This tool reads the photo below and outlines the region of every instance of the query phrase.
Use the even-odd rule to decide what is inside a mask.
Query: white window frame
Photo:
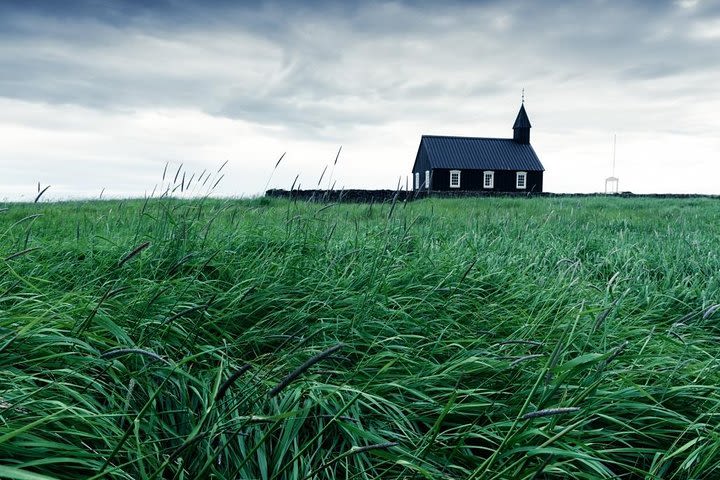
[[[415,172],[414,177],[414,182],[415,190],[418,190],[420,187],[420,174],[419,172]]]
[[[491,189],[494,188],[494,171],[483,171],[483,188],[487,189]],[[490,174],[490,181],[488,184],[486,176]]]
[[[527,172],[518,171],[520,172],[516,172],[516,189],[526,189],[527,187]],[[521,177],[523,180],[522,185],[520,185],[520,181]]]
[[[426,170],[425,173],[425,186],[427,190],[430,190],[430,170]]]
[[[450,170],[449,173],[450,177],[449,178],[449,187],[452,188],[458,188],[459,190],[461,183],[461,171],[459,170]],[[453,176],[457,174],[457,181],[453,183]]]

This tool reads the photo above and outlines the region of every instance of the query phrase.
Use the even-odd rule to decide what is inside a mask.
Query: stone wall
[[[291,190],[271,189],[266,192],[266,197],[287,198],[307,201],[328,202],[375,203],[390,202],[394,200],[399,201],[410,201],[429,197],[436,198],[492,197],[509,197],[518,198],[541,197],[577,197],[610,196],[629,198],[711,198],[720,199],[719,195],[681,194],[634,194],[630,192],[624,192],[610,195],[599,193],[553,193],[549,192],[533,193],[466,191],[429,191],[365,190],[361,189],[343,190]]]

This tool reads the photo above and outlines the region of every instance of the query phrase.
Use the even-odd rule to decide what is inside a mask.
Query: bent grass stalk
[[[246,372],[251,369],[251,364],[245,364],[236,370],[219,388],[217,393],[215,397],[216,402],[220,400],[231,386],[236,381]]]
[[[38,202],[42,196],[50,187],[50,185],[48,185],[40,191],[39,192],[35,198],[33,203],[38,203]]]
[[[285,156],[287,152],[284,152],[279,158],[274,166],[273,170],[272,170],[270,175],[263,190],[264,194],[268,189],[270,183],[275,172],[279,166]]]
[[[529,354],[531,355],[526,355],[518,358],[510,362],[510,367],[512,367],[526,361],[540,358],[544,357],[544,354]]]
[[[269,391],[268,396],[273,397],[280,393],[284,389],[292,382],[314,365],[328,357],[345,346],[341,343],[340,343],[325,350],[312,357],[285,377],[274,387]]]
[[[105,352],[99,356],[103,359],[112,359],[121,356],[130,354],[141,355],[163,363],[170,364],[167,360],[155,353],[147,350],[135,348],[120,348]]]
[[[120,259],[117,266],[121,267],[127,262],[139,254],[144,250],[150,246],[150,242],[144,242],[125,255],[124,257]]]
[[[527,420],[537,418],[552,416],[563,415],[573,413],[580,411],[580,407],[560,407],[558,408],[552,408],[529,412],[525,414],[521,417],[523,420]]]
[[[5,261],[9,261],[20,257],[28,254],[32,252],[40,249],[40,247],[31,247],[14,253],[4,258]]]
[[[398,446],[398,442],[385,442],[381,443],[357,447],[353,447],[348,451],[341,454],[325,463],[305,477],[303,478],[306,480],[315,477],[319,472],[328,468],[334,464],[347,457],[375,450],[386,450]]]

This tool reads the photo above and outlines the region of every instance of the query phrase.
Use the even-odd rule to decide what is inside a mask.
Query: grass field
[[[40,480],[50,478],[431,479],[542,478],[720,478],[720,202],[708,199],[536,198],[433,200],[394,205],[325,205],[263,199],[240,201],[166,199],[45,204],[0,204],[0,478]]]

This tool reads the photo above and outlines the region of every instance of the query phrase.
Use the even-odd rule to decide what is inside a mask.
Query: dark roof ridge
[[[429,137],[438,138],[451,138],[466,139],[489,140],[503,140],[514,141],[514,139],[512,138],[485,137],[458,136],[454,135],[428,135],[422,134],[421,138]]]

